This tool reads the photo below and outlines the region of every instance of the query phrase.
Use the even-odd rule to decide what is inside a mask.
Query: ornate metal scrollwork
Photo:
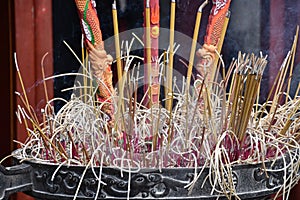
[[[101,184],[98,189],[98,179],[95,177],[90,175],[82,178],[80,174],[65,169],[57,171],[53,177],[53,172],[47,171],[36,171],[35,173],[36,181],[44,187],[43,191],[44,190],[50,193],[74,195],[79,186],[79,191],[78,196],[81,196],[89,198],[95,198],[95,197],[99,188],[98,198],[117,197],[127,197],[128,193],[128,189],[130,189],[129,197],[141,197],[143,198],[151,196],[155,198],[159,198],[168,196],[171,190],[175,191],[179,188],[183,188],[189,181],[182,181],[163,176],[162,174],[156,173],[150,173],[146,174],[140,173],[134,174],[129,178],[127,173],[124,177],[102,173],[101,176],[101,180],[106,184]],[[128,185],[130,182],[130,188]]]
[[[273,165],[272,164],[271,170],[267,170],[267,173],[264,169],[259,167],[260,168],[255,169],[253,175],[254,179],[258,182],[265,182],[268,189],[272,189],[276,187],[281,186],[284,182],[284,174],[286,169],[284,167],[282,162],[278,162]]]
[[[239,196],[244,199],[254,199],[266,197],[279,189],[283,183],[285,174],[292,173],[289,168],[285,168],[284,162],[280,159],[278,161],[270,162],[266,162],[263,168],[261,164],[249,165],[238,165],[228,172],[224,172],[222,178],[224,185],[217,183],[216,185],[208,180],[208,176],[215,176],[210,173],[209,168],[199,169],[196,174],[194,168],[166,169],[159,170],[157,169],[144,169],[138,172],[134,172],[130,173],[126,171],[121,172],[120,170],[115,168],[103,167],[100,174],[100,168],[87,169],[81,166],[65,166],[30,163],[30,171],[28,171],[26,176],[31,183],[27,185],[28,193],[37,198],[42,199],[73,199],[75,194],[77,199],[114,199],[125,200],[128,196],[133,199],[139,200],[146,199],[176,199],[182,197],[189,197],[189,199],[214,199],[217,197],[227,198],[219,195],[229,193],[233,188]],[[2,170],[4,174],[0,178],[8,177],[7,171]],[[184,187],[191,184],[192,191]],[[263,172],[266,168],[268,176]],[[227,182],[233,183],[229,186]],[[287,159],[285,163],[290,163]],[[252,190],[252,194],[247,192]],[[99,182],[101,178],[101,185]]]
[[[48,171],[35,171],[34,173],[37,181],[42,183],[48,192],[52,193],[56,193],[60,191],[61,189],[61,184],[62,180],[60,176],[56,177],[53,181],[52,178]]]
[[[155,173],[147,174],[140,173],[134,174],[131,178],[130,183],[130,187],[128,187],[128,180],[123,179],[119,179],[115,177],[105,175],[105,176],[102,180],[108,184],[103,187],[103,191],[109,195],[109,196],[126,197],[128,189],[130,188],[130,192],[129,196],[132,197],[141,196],[145,198],[151,195],[152,197],[159,198],[168,196],[171,190],[177,191],[177,188],[181,188],[189,182],[177,180],[171,178],[165,177],[161,174]]]

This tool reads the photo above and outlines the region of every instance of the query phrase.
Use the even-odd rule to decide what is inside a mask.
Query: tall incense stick
[[[202,3],[202,4],[199,8],[197,13],[196,20],[194,28],[194,31],[192,43],[189,60],[188,71],[187,70],[186,87],[186,94],[188,94],[190,82],[191,80],[192,69],[194,64],[194,59],[195,55],[196,47],[199,31],[201,20],[202,15],[202,11],[204,7],[208,2],[208,0]]]
[[[148,107],[159,104],[159,93],[160,89],[159,76],[159,65],[158,61],[159,53],[159,49],[158,45],[159,41],[159,33],[160,29],[159,27],[160,17],[159,0],[145,0],[145,10],[144,15],[145,13],[144,23],[145,33],[144,40],[146,44],[144,51],[144,63],[146,64],[144,74],[145,74],[144,81],[145,85],[144,90],[147,95],[144,103],[148,103]]]
[[[186,104],[185,108],[186,112],[186,115],[188,115],[188,105],[187,107],[189,96],[189,88],[191,80],[192,70],[194,63],[194,59],[195,55],[196,47],[198,36],[201,20],[203,7],[208,3],[208,0],[207,0],[201,4],[199,8],[197,13],[196,20],[195,24],[193,37],[192,44],[190,52],[189,63],[187,72],[186,83],[185,93],[186,97]],[[186,138],[188,138],[188,117],[186,117],[186,131],[185,129],[186,134]]]
[[[112,5],[112,10],[113,22],[114,34],[115,44],[116,58],[117,66],[118,84],[118,89],[120,93],[121,87],[122,80],[121,82],[122,76],[122,65],[121,60],[120,47],[119,32],[118,25],[118,21],[116,5],[116,1],[114,1],[114,3]]]
[[[172,0],[171,4],[170,23],[170,32],[169,49],[170,47],[169,56],[169,64],[166,66],[168,66],[166,76],[167,81],[166,90],[166,108],[169,112],[170,113],[172,109],[172,99],[171,97],[173,92],[172,89],[172,79],[173,74],[172,69],[173,71],[174,52],[174,39],[175,21],[175,15],[176,1],[174,0]]]
[[[147,80],[147,89],[150,94],[148,95],[150,100],[149,106],[150,105],[151,107],[152,103],[152,102],[151,83],[151,76],[152,72],[151,65],[151,45],[150,28],[150,0],[146,0],[145,17],[146,24],[145,22],[146,27],[145,32],[146,30],[146,61],[147,73],[147,77],[145,77],[145,80]]]
[[[298,40],[299,30],[299,26],[297,26],[296,31],[296,33],[294,37],[294,40],[292,48],[292,61],[290,69],[289,78],[288,76],[288,81],[287,94],[291,93],[290,92],[291,83],[292,79],[294,64],[296,51],[297,47]],[[286,100],[285,103],[289,102],[288,101],[288,96],[286,96]]]
[[[117,67],[118,85],[118,91],[119,95],[118,108],[118,113],[124,111],[124,100],[123,102],[124,93],[123,88],[124,90],[123,73],[122,64],[121,60],[120,41],[119,37],[118,20],[117,14],[116,1],[114,1],[114,2],[112,5],[112,11],[113,21],[114,33],[115,45],[116,57]]]

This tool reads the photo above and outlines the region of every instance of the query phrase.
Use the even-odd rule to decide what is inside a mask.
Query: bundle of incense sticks
[[[248,126],[253,107],[255,102],[257,98],[258,93],[263,72],[267,64],[266,57],[258,57],[253,54],[241,54],[241,51],[238,56],[238,60],[235,64],[235,71],[233,82],[231,83],[232,89],[231,94],[231,98],[229,99],[230,105],[230,117],[229,128],[237,137],[241,141],[244,139],[247,126]]]

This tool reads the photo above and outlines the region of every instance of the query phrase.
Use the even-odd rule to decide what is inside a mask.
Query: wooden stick
[[[278,94],[282,91],[283,83],[284,83],[287,72],[287,70],[291,60],[291,51],[289,51],[287,56],[284,62],[283,63],[282,67],[283,67],[280,74],[277,86],[275,91],[273,101],[272,99],[272,104],[271,108],[270,113],[273,113],[275,108],[276,108],[276,104],[280,103],[279,102],[278,100],[279,98]]]
[[[173,99],[169,98],[173,92],[172,89],[173,73],[172,69],[173,71],[174,52],[174,39],[175,21],[175,15],[176,1],[174,0],[172,0],[171,3],[170,23],[170,34],[169,49],[170,47],[169,56],[169,62],[166,73],[167,84],[166,85],[166,108],[170,113],[172,110],[172,104],[173,106],[172,100]]]
[[[191,79],[192,70],[194,63],[194,59],[195,55],[196,47],[198,36],[201,20],[202,15],[202,11],[204,7],[208,2],[208,0],[206,0],[199,8],[197,13],[196,20],[194,28],[194,31],[192,43],[190,52],[189,63],[187,72],[186,83],[186,95],[187,95],[189,91],[189,87]]]
[[[118,19],[117,14],[116,1],[114,1],[114,3],[112,5],[112,11],[113,21],[114,35],[115,45],[116,57],[117,67],[118,85],[118,89],[120,93],[121,88],[122,78],[123,72],[121,60],[120,47],[119,31],[118,26]]]
[[[82,35],[81,46],[82,44],[81,48],[82,54],[82,59],[83,67],[82,65],[83,71],[82,73],[84,74],[83,81],[83,87],[84,87],[83,89],[84,93],[83,91],[84,97],[84,102],[87,102],[87,81],[88,83],[87,78],[87,77],[88,72],[89,74],[88,69],[89,71],[88,62],[89,64],[88,59],[85,59],[85,53],[84,54],[85,50],[83,41],[84,39],[84,35]],[[80,88],[80,94],[81,92],[82,88],[81,90]],[[88,53],[86,54],[87,56],[88,54]]]
[[[287,92],[285,103],[289,102],[288,101],[288,99],[290,91],[291,84],[293,72],[294,66],[295,57],[297,46],[299,31],[299,26],[297,26],[293,44],[292,49],[292,59],[291,64],[290,71],[288,79],[288,83]]]
[[[248,95],[247,98],[244,99],[244,102],[246,102],[244,113],[241,119],[241,125],[239,129],[240,138],[240,141],[243,141],[247,127],[249,123],[249,118],[250,120],[251,113],[254,103],[256,99],[257,91],[258,85],[259,87],[260,78],[256,78],[257,75],[251,75],[252,78],[252,76],[254,77],[247,90],[250,90]]]
[[[145,26],[146,24],[146,31],[145,29],[146,35],[146,61],[147,73],[147,77],[144,77],[148,79],[147,88],[147,89],[149,93],[148,95],[150,100],[149,107],[153,106],[152,105],[152,93],[151,86],[152,82],[151,78],[152,74],[152,71],[151,66],[152,68],[151,59],[151,44],[150,27],[151,29],[150,20],[150,0],[146,0],[145,17],[145,22],[146,20]]]
[[[186,133],[188,136],[188,112],[189,114],[188,108],[189,94],[189,90],[191,79],[192,71],[194,63],[194,60],[197,42],[198,36],[201,20],[203,7],[208,3],[208,0],[207,0],[201,4],[199,8],[197,13],[195,25],[194,27],[194,31],[192,43],[190,53],[188,68],[187,70],[185,94],[186,96],[186,103],[185,107],[186,113]]]
[[[14,53],[14,56],[16,68],[18,76],[22,90],[22,91],[24,95],[25,105],[28,110],[30,110],[30,105],[28,100],[27,93],[25,89],[22,77],[19,69],[17,60],[16,53]]]
[[[232,105],[230,118],[229,127],[230,130],[234,130],[236,117],[236,116],[238,105],[239,98],[238,100],[239,93],[239,89],[242,81],[242,75],[240,74],[236,74],[235,77],[234,82],[234,86],[233,91],[232,91],[234,95],[232,101]],[[231,101],[230,99],[229,101]]]
[[[202,93],[204,85],[205,85],[205,81],[207,74],[206,74],[203,79],[200,87],[199,92],[197,99],[197,102],[199,102],[201,98]],[[191,124],[195,123],[194,122],[194,121],[198,108],[199,110],[198,106],[195,106],[195,110],[194,108]]]

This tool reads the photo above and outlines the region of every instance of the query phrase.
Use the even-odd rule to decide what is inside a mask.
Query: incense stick
[[[196,17],[196,21],[195,21],[193,37],[192,42],[189,59],[188,70],[187,69],[186,84],[186,95],[188,96],[189,89],[191,80],[192,69],[194,64],[194,60],[196,48],[198,37],[199,30],[201,22],[202,15],[202,11],[205,6],[207,5],[208,1],[209,0],[207,0],[201,4],[198,10]]]
[[[173,74],[172,69],[173,71],[174,52],[174,39],[175,21],[175,15],[176,1],[174,0],[172,0],[171,3],[170,23],[170,34],[169,39],[170,37],[169,44],[169,62],[167,66],[166,75],[167,82],[166,87],[166,108],[170,113],[173,105],[172,100],[173,99],[169,98],[172,93],[173,93],[172,88]]]
[[[114,30],[115,48],[116,55],[117,67],[118,85],[118,89],[120,93],[121,88],[122,78],[122,70],[123,72],[121,60],[120,44],[119,33],[118,22],[117,11],[116,4],[116,0],[114,0],[114,4],[113,2],[112,7],[113,25]]]
[[[150,100],[149,105],[149,107],[151,107],[153,102],[152,101],[152,91],[151,87],[152,83],[152,75],[151,52],[151,45],[150,28],[151,30],[150,21],[150,0],[146,0],[145,17],[145,22],[146,42],[146,61],[147,73],[147,77],[145,77],[145,80],[148,80],[147,85],[147,90],[149,94],[148,95]]]

